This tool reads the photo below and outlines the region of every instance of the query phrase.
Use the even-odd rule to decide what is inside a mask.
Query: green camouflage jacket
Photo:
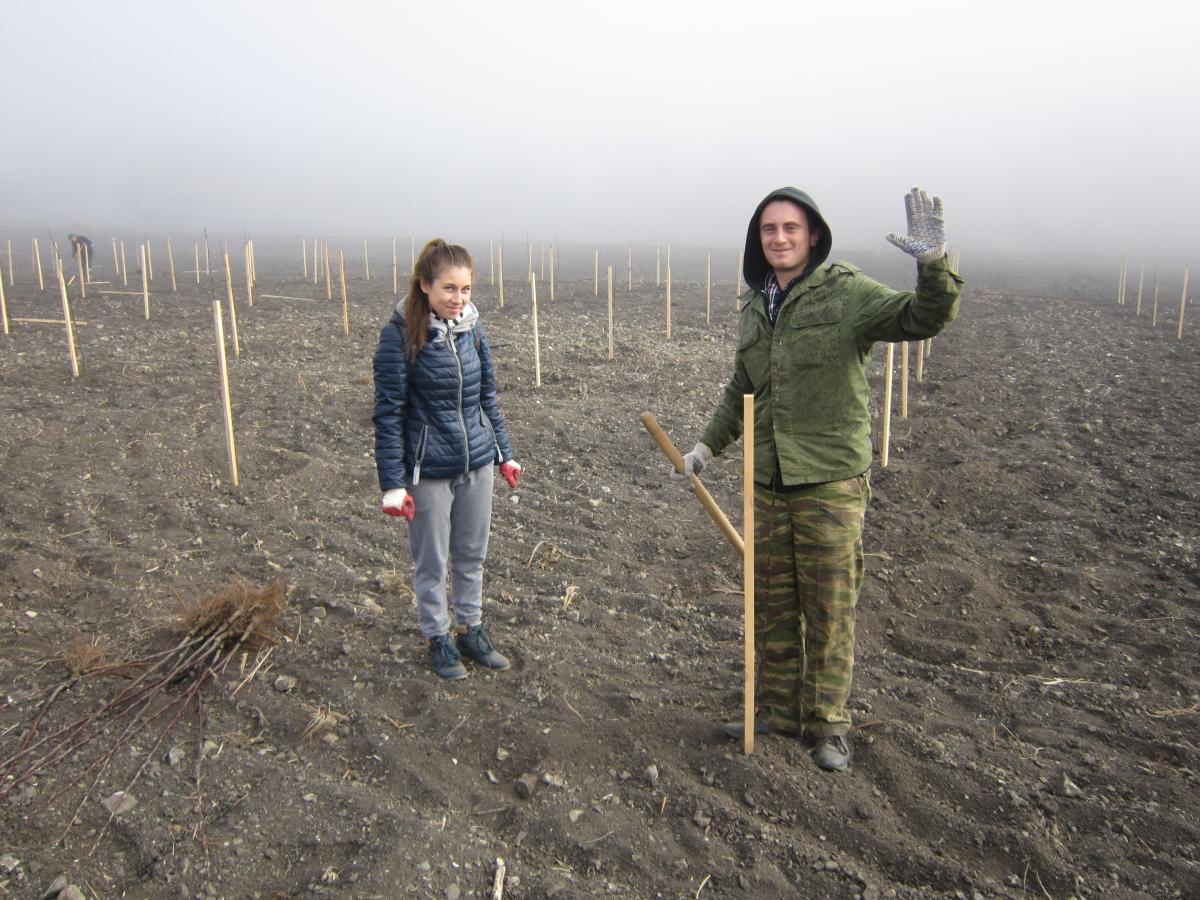
[[[741,296],[740,328],[733,373],[701,439],[717,455],[742,434],[742,394],[754,393],[755,437],[754,479],[764,486],[772,483],[776,457],[785,486],[818,483],[854,477],[868,470],[872,457],[867,370],[874,342],[915,341],[934,336],[955,318],[963,280],[950,269],[947,258],[928,264],[918,264],[917,291],[898,292],[866,276],[858,268],[841,261],[820,266],[788,292],[772,327],[762,295],[752,288]]]

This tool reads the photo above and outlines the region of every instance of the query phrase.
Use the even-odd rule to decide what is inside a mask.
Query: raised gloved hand
[[[713,455],[711,449],[703,443],[697,443],[693,449],[682,457],[683,463],[683,472],[678,471],[673,468],[669,471],[672,480],[690,483],[693,474],[698,476],[712,459]]]
[[[515,490],[523,468],[514,460],[510,460],[498,466],[500,473],[511,489]]]
[[[381,503],[381,509],[385,514],[395,517],[402,517],[411,522],[415,515],[415,505],[413,499],[404,488],[395,488],[384,493]]]
[[[936,196],[931,199],[927,192],[915,186],[905,198],[908,235],[902,237],[892,232],[886,237],[890,242],[922,263],[934,262],[946,254],[946,239],[942,198]]]

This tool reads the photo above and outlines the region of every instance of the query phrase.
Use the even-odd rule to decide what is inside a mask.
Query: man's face
[[[813,249],[821,236],[809,229],[807,217],[802,207],[794,202],[782,199],[769,202],[760,216],[760,236],[766,261],[775,271],[781,286],[786,286],[786,281],[801,274],[808,263]]]

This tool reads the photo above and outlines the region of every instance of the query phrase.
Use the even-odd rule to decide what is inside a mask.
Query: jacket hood
[[[763,253],[759,228],[761,215],[766,205],[775,200],[789,200],[802,206],[811,214],[810,223],[820,228],[821,236],[817,244],[813,249],[804,274],[808,274],[828,258],[832,245],[831,231],[812,198],[808,194],[793,187],[783,187],[771,192],[758,204],[749,223],[744,253],[743,276],[747,284],[756,290],[762,290],[766,276],[770,268]]]

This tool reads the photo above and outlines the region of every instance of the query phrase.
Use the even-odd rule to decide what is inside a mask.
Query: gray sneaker
[[[460,653],[451,640],[449,634],[442,634],[431,639],[429,644],[433,668],[440,677],[450,680],[459,680],[467,677],[467,672],[461,661]]]
[[[851,757],[851,750],[844,735],[831,735],[817,738],[809,753],[818,767],[827,771],[839,772],[843,771],[848,767]]]
[[[486,627],[482,624],[468,626],[466,633],[457,633],[456,638],[457,648],[462,654],[481,666],[495,670],[502,671],[510,668],[510,663],[507,658],[495,650]]]

